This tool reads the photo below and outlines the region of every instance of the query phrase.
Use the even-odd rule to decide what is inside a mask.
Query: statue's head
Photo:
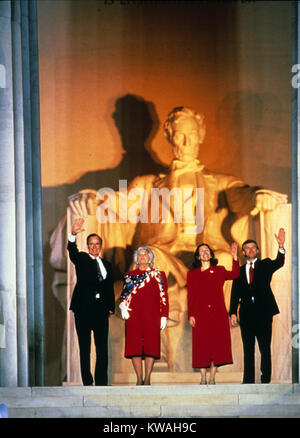
[[[190,162],[190,160],[198,157],[199,146],[204,140],[206,130],[204,120],[204,116],[187,107],[175,107],[169,114],[164,126],[165,134],[170,143],[172,144],[175,158],[183,161]]]

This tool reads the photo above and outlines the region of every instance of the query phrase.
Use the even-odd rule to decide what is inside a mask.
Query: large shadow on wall
[[[122,144],[125,154],[123,159],[119,166],[118,172],[123,179],[123,175],[127,175],[126,179],[129,181],[135,177],[147,174],[155,174],[166,171],[166,167],[161,164],[159,159],[152,149],[151,144],[158,130],[159,122],[155,107],[152,102],[146,102],[142,99],[133,95],[126,95],[116,101],[115,110],[112,116],[121,138]]]
[[[47,358],[46,385],[60,385],[64,378],[61,357],[64,346],[64,335],[66,316],[66,308],[65,297],[58,298],[53,294],[52,284],[54,276],[54,268],[49,264],[50,252],[50,237],[58,223],[65,216],[68,203],[68,196],[88,188],[97,190],[102,187],[109,187],[118,191],[120,179],[126,179],[128,183],[136,177],[150,173],[155,174],[166,171],[166,167],[160,163],[157,157],[151,150],[151,143],[157,132],[160,123],[156,112],[155,105],[151,102],[147,102],[139,96],[129,94],[116,99],[115,107],[111,117],[119,133],[124,153],[122,160],[118,166],[111,169],[88,172],[72,184],[66,184],[59,186],[43,188],[43,201],[44,261],[46,333],[47,344],[46,351]],[[62,267],[62,278],[66,267]]]
[[[286,163],[287,159],[283,155],[283,149],[280,143],[283,138],[280,134],[283,127],[283,104],[275,93],[257,93],[247,90],[237,90],[226,95],[219,105],[215,118],[215,125],[222,141],[222,150],[226,151],[226,156],[222,162],[224,166],[229,162],[233,174],[242,178],[251,185],[255,185],[258,181],[266,188],[290,195],[291,191],[291,168]],[[238,156],[238,160],[233,157]],[[286,159],[282,163],[282,158]]]

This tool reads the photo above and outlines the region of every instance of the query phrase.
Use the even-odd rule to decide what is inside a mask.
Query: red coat
[[[145,355],[155,357],[156,359],[160,358],[160,321],[163,316],[168,317],[169,306],[168,303],[168,295],[167,290],[168,288],[166,276],[163,271],[158,271],[160,272],[163,285],[163,289],[159,287],[159,282],[155,279],[160,277],[156,275],[156,278],[150,275],[150,280],[136,290],[137,293],[131,293],[130,310],[130,317],[125,323],[125,357],[129,358],[135,356],[140,356],[144,357]],[[138,269],[125,273],[134,276],[143,274],[145,272]],[[155,273],[154,268],[150,272]]]
[[[238,277],[240,272],[239,267],[239,261],[233,261],[232,271],[228,271],[222,266],[212,266],[208,269],[203,271],[199,268],[189,271],[187,278],[188,300],[188,317],[193,316],[196,321],[195,326],[192,330],[192,367],[202,368],[210,366],[211,360],[217,365],[229,364],[233,362],[232,357],[229,318],[225,303],[223,291],[223,287],[225,280],[230,280]]]

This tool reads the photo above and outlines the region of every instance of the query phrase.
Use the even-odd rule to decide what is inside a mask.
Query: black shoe
[[[270,383],[270,379],[267,379],[261,378],[261,383],[264,384],[269,384]]]

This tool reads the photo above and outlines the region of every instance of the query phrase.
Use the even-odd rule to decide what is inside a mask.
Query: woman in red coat
[[[120,298],[120,307],[122,314],[122,318],[126,320],[125,325],[125,357],[132,359],[133,366],[137,376],[137,385],[150,385],[150,378],[154,362],[154,360],[160,358],[160,331],[166,327],[168,314],[168,289],[166,276],[164,272],[153,268],[153,261],[154,257],[152,251],[147,247],[141,247],[134,253],[134,260],[137,266],[137,269],[127,272],[124,277],[124,288]],[[145,359],[145,378],[143,379],[142,359]]]
[[[188,301],[188,311],[189,323],[192,327],[192,349],[193,353],[192,364],[193,368],[200,368],[201,374],[201,384],[206,384],[206,368],[210,367],[210,383],[215,384],[215,379],[216,367],[222,365],[232,363],[231,341],[229,319],[225,304],[223,289],[224,282],[238,277],[240,272],[237,254],[237,244],[233,243],[230,251],[233,258],[232,271],[228,271],[222,266],[217,266],[217,261],[214,257],[214,253],[208,245],[204,244],[199,245],[195,253],[194,269],[190,270],[187,277]]]

